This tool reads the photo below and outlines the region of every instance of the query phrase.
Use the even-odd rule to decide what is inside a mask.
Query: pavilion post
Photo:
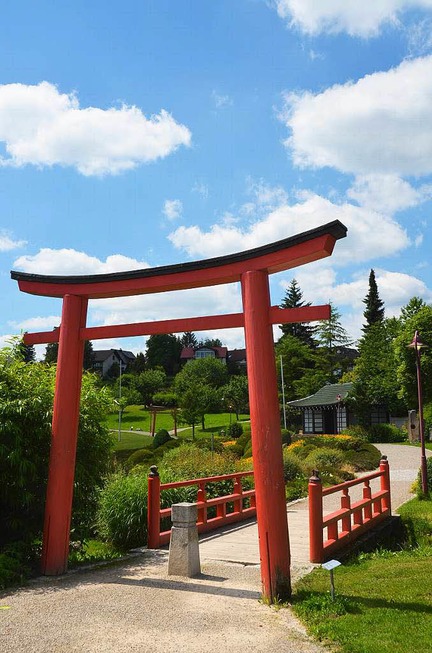
[[[269,319],[270,301],[268,274],[264,271],[250,271],[243,274],[241,279],[243,300],[246,349],[248,353],[247,361],[254,469],[262,585],[264,598],[272,602],[277,598],[282,599],[289,598],[291,594],[290,571],[290,555],[285,492],[276,368],[272,327]]]
[[[64,573],[67,569],[76,454],[84,345],[84,341],[80,339],[80,329],[85,327],[87,307],[87,300],[79,296],[66,294],[63,299],[62,317],[60,331],[55,393],[52,423],[52,435],[45,514],[42,556],[42,573],[46,575],[56,575]]]

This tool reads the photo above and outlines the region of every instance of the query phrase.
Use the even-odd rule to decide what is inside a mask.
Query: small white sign
[[[341,565],[341,562],[340,562],[336,560],[331,560],[327,562],[323,564],[322,563],[322,568],[323,568],[329,571]]]

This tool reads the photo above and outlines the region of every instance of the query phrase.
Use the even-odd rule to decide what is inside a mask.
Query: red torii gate
[[[320,227],[259,248],[216,258],[168,266],[108,274],[81,276],[48,276],[11,271],[11,278],[18,281],[20,291],[38,295],[63,298],[61,327],[51,332],[25,334],[24,343],[29,344],[59,342],[58,362],[52,424],[52,435],[42,551],[42,574],[53,575],[64,573],[67,568],[78,427],[84,341],[107,338],[238,327],[244,327],[246,345],[259,542],[263,595],[269,599],[290,597],[290,556],[282,457],[277,381],[272,330],[272,324],[329,319],[330,309],[329,305],[294,309],[281,309],[270,304],[268,275],[330,256],[336,241],[346,236],[347,228],[337,220]],[[119,297],[209,286],[241,282],[243,313],[95,327],[85,327],[88,299]]]

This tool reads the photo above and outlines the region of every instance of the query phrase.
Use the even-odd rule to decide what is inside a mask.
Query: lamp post
[[[416,329],[412,342],[407,346],[416,350],[416,357],[417,384],[418,396],[419,424],[419,429],[421,448],[421,480],[422,492],[426,497],[428,494],[427,471],[425,448],[424,426],[423,411],[422,383],[421,382],[421,369],[420,352],[421,348],[426,346],[420,341],[419,332]]]
[[[287,428],[286,410],[285,395],[284,381],[283,362],[283,358],[281,354],[280,359],[281,383],[282,393],[283,412],[284,426],[285,431]]]
[[[122,412],[121,408],[122,390],[122,362],[120,358],[119,375],[119,404],[118,425],[118,442],[122,441],[121,440],[121,424]]]

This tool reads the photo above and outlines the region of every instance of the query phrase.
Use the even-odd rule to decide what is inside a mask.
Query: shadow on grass
[[[325,618],[333,618],[347,614],[361,614],[368,610],[380,608],[380,609],[397,610],[404,612],[411,612],[425,614],[432,614],[432,606],[423,603],[392,600],[380,598],[370,598],[362,596],[351,595],[347,596],[336,593],[334,602],[331,598],[329,592],[314,592],[303,590],[293,595],[293,604],[299,613],[310,616],[315,620]]]

